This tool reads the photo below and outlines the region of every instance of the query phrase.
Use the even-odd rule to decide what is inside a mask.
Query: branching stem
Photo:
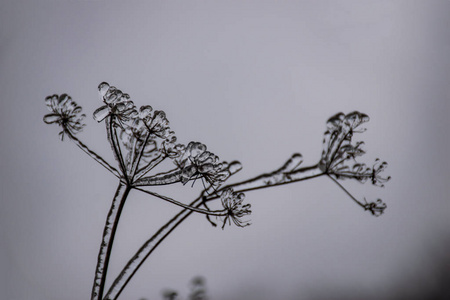
[[[44,116],[44,122],[48,124],[58,124],[64,128],[60,133],[62,139],[66,133],[78,147],[120,180],[107,217],[98,256],[91,296],[91,300],[116,300],[142,264],[173,230],[194,212],[204,214],[211,223],[210,216],[223,217],[223,225],[232,221],[239,227],[247,226],[239,218],[250,213],[250,204],[242,205],[243,197],[240,193],[297,182],[326,175],[334,182],[356,203],[376,216],[381,215],[387,206],[381,199],[368,203],[359,201],[337,180],[341,177],[352,178],[364,182],[371,178],[373,184],[382,186],[390,177],[384,178],[377,176],[386,166],[385,162],[371,169],[356,161],[355,157],[365,153],[359,146],[364,142],[352,144],[351,140],[354,133],[363,131],[353,131],[362,123],[368,121],[368,116],[356,111],[346,115],[340,113],[329,119],[324,141],[324,148],[319,164],[299,169],[303,157],[299,154],[293,154],[280,169],[236,183],[222,186],[227,179],[241,168],[240,163],[216,165],[217,156],[205,150],[206,146],[197,142],[192,142],[186,147],[176,145],[176,153],[165,148],[166,142],[173,143],[168,137],[175,138],[169,128],[165,113],[156,111],[150,116],[151,108],[143,107],[145,117],[141,116],[128,96],[106,83],[101,83],[99,90],[105,104],[94,112],[94,118],[100,122],[105,118],[107,137],[115,158],[120,166],[116,169],[74,136],[85,126],[80,121],[86,116],[81,113],[81,108],[65,94],[46,97],[47,107],[53,112]],[[105,283],[114,240],[121,214],[129,193],[132,188],[184,208],[148,239],[129,261],[114,281],[104,298]],[[192,181],[192,187],[197,179],[201,179],[204,189],[192,203],[186,204],[166,196],[139,187],[143,186],[164,185]],[[167,158],[173,159],[177,166],[175,169],[150,176],[143,176]],[[224,209],[211,211],[206,203],[221,198]],[[139,127],[140,122],[144,122],[148,131],[144,140]],[[345,165],[345,160],[354,159],[353,167]],[[182,155],[183,161],[176,160],[176,154]],[[161,146],[153,139],[162,138]],[[126,133],[131,140],[121,140]],[[147,150],[157,151],[148,156]],[[140,135],[129,135],[129,130]],[[140,167],[141,160],[145,161],[144,166]]]
[[[140,150],[138,155],[136,159],[135,160],[137,161],[133,161],[132,165],[133,165],[131,172],[132,176],[134,176],[131,180],[131,181],[135,181],[134,180],[135,174],[138,169],[140,161],[144,152],[146,144],[147,143],[150,136],[150,133],[148,133],[142,145],[141,150]],[[134,148],[133,151],[134,153]]]
[[[352,200],[362,207],[366,209],[366,206],[355,198],[350,192],[346,189],[334,178],[329,174],[326,175],[339,186]]]
[[[117,148],[113,132],[112,117],[110,116],[105,119],[105,121],[107,134],[107,138],[110,144],[113,153],[115,158],[118,163],[123,175],[123,177],[127,178],[127,173],[120,156]]]
[[[302,168],[291,172],[285,172],[280,170],[270,173],[263,174],[248,180],[233,184],[228,185],[221,188],[215,193],[206,197],[206,201],[210,201],[219,197],[222,192],[228,189],[233,189],[237,193],[255,190],[270,187],[282,185],[305,180],[321,176],[326,174],[317,166],[319,165],[314,165],[314,166]]]
[[[93,151],[76,137],[70,131],[66,130],[66,132],[69,136],[72,141],[82,150],[93,159],[108,170],[109,171],[118,178],[120,179],[120,175],[118,171],[107,162],[100,156]]]
[[[135,175],[134,180],[135,181],[139,180],[140,178],[150,171],[157,165],[163,161],[167,156],[165,154],[161,154],[150,162],[149,162],[147,166],[146,166],[141,169],[137,170],[137,174]]]
[[[146,241],[130,260],[113,283],[104,298],[104,300],[116,300],[119,296],[125,287],[140,267],[150,255],[171,232],[189,216],[193,212],[187,209],[183,209],[153,235],[150,239]],[[195,200],[194,202],[190,204],[195,204]]]
[[[175,200],[169,197],[150,191],[135,187],[133,188],[156,197],[174,204],[184,208],[198,213],[215,216],[226,216],[228,211],[224,210],[216,210],[214,211],[201,209],[193,206],[191,206]]]
[[[295,182],[313,178],[324,175],[317,165],[300,169],[295,169],[300,163],[297,156],[293,156],[283,167],[276,171],[258,176],[252,179],[226,186],[217,191],[218,193],[206,197],[202,194],[185,208],[156,232],[150,239],[146,241],[143,245],[129,261],[115,280],[108,291],[104,299],[107,300],[116,300],[131,279],[143,263],[149,256],[168,235],[193,212],[192,207],[197,208],[204,204],[204,201],[211,201],[218,198],[221,191],[232,188],[237,192],[247,191]],[[278,179],[277,183],[267,184],[270,179]],[[156,192],[151,194],[156,197]]]
[[[117,157],[119,158],[119,162],[123,171],[124,176],[128,184],[129,182],[127,170],[127,166],[126,168],[124,157],[123,157],[121,148],[117,134],[117,131],[110,124],[110,128],[113,140],[113,144],[116,152],[117,152]]]

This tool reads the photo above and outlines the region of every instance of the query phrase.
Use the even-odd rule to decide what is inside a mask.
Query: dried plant
[[[391,178],[380,176],[388,164],[377,159],[371,168],[356,160],[366,152],[362,148],[364,142],[353,142],[353,136],[366,130],[359,127],[369,120],[368,116],[359,112],[354,112],[347,114],[340,113],[329,119],[324,137],[322,154],[319,163],[313,166],[299,167],[303,161],[301,154],[293,154],[281,168],[240,182],[225,185],[226,181],[243,167],[237,160],[229,163],[220,160],[218,156],[207,150],[207,146],[199,142],[191,142],[186,146],[178,143],[175,134],[170,128],[166,114],[149,106],[136,107],[128,95],[104,82],[98,88],[103,105],[94,112],[93,116],[96,121],[105,123],[107,137],[116,161],[116,168],[109,163],[79,140],[76,136],[84,127],[82,109],[67,94],[48,96],[45,101],[51,113],[44,116],[44,122],[48,124],[58,124],[62,129],[59,134],[62,141],[65,135],[87,154],[120,180],[107,217],[100,246],[91,297],[92,300],[105,299],[117,299],[125,287],[142,264],[167,236],[192,213],[204,213],[210,223],[216,227],[213,217],[222,222],[222,230],[226,224],[242,227],[250,225],[249,221],[244,219],[252,213],[250,203],[244,203],[244,192],[306,180],[326,175],[348,194],[356,203],[376,216],[382,215],[387,205],[379,199],[374,202],[361,201],[354,197],[339,181],[343,179],[353,179],[363,183],[368,181],[377,186],[382,186]],[[158,230],[151,238],[144,243],[124,267],[106,292],[105,282],[113,243],[122,210],[132,188],[184,208]],[[194,183],[198,180],[203,183],[203,188],[199,196],[190,203],[179,201],[152,191],[150,187],[165,185]],[[173,162],[173,168],[159,173],[153,172],[154,168],[166,160]],[[211,210],[207,203],[220,199],[223,209]],[[172,293],[165,298],[172,299],[177,295]]]

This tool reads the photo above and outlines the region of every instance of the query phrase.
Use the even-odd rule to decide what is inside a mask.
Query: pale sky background
[[[357,137],[366,142],[367,155],[362,160],[370,164],[377,156],[390,163],[386,173],[394,178],[383,189],[346,181],[342,183],[359,198],[382,199],[389,205],[386,214],[376,219],[353,203],[333,182],[324,178],[248,193],[246,200],[253,204],[252,225],[246,228],[212,228],[202,215],[191,216],[152,255],[122,294],[122,299],[161,299],[162,290],[172,288],[186,296],[189,282],[195,275],[205,276],[211,300],[332,299],[373,299],[424,298],[439,287],[438,265],[449,275],[449,242],[450,148],[449,137],[450,87],[450,1],[180,1],[2,1],[0,8],[0,122],[1,154],[0,213],[0,300],[77,300],[89,298],[103,225],[117,184],[116,179],[69,141],[58,141],[58,128],[43,123],[46,95],[68,93],[85,110],[87,126],[79,136],[90,147],[112,162],[103,124],[97,124],[90,116],[99,105],[96,86],[104,80],[130,94],[137,106],[146,104],[165,111],[180,142],[201,141],[224,160],[240,160],[245,168],[229,181],[242,180],[279,167],[295,151],[303,154],[306,166],[319,161],[326,119],[338,112],[362,111],[371,117],[367,132]],[[139,246],[173,215],[179,208],[133,192],[124,210],[113,253],[108,283]],[[186,203],[196,196],[198,189],[175,189]]]

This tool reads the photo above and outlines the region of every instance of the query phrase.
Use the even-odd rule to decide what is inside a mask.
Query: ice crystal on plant
[[[153,111],[152,107],[148,105],[141,107],[137,113],[133,115],[132,120],[132,125],[128,128],[129,133],[134,135],[137,138],[144,139],[146,138],[152,140],[156,138],[167,139],[174,134],[173,131],[170,131],[169,122],[166,116],[164,111]]]
[[[141,106],[138,110],[130,99],[129,95],[103,81],[98,88],[100,97],[105,104],[99,108],[94,112],[94,119],[100,122],[108,118],[108,124],[113,125],[114,129],[108,129],[110,132],[110,141],[114,150],[119,153],[118,157],[119,163],[126,167],[128,176],[133,177],[135,172],[144,172],[151,162],[156,162],[165,157],[174,158],[179,156],[184,149],[181,145],[175,144],[176,140],[175,133],[169,129],[169,122],[164,111],[155,110],[149,105]]]
[[[135,150],[142,153],[142,157],[143,161],[148,161],[159,155],[163,155],[172,158],[178,157],[185,146],[175,143],[177,139],[174,132],[170,130],[169,123],[164,111],[153,111],[152,107],[147,105],[148,106],[142,106],[139,111],[133,118],[132,124],[127,128],[126,133],[129,135],[125,144],[128,149],[132,149],[134,144]]]
[[[56,95],[48,96],[45,100],[47,107],[51,113],[44,116],[43,121],[47,124],[51,124],[56,123],[64,129],[59,133],[62,141],[65,133],[68,132],[74,135],[81,131],[85,125],[82,121],[86,115],[82,114],[82,107],[77,105],[76,102],[71,99],[71,97],[66,94],[58,95],[54,94]]]
[[[227,214],[224,219],[222,228],[224,228],[227,222],[227,220],[231,226],[231,220],[237,227],[244,227],[250,225],[250,223],[246,221],[242,221],[241,218],[247,215],[251,214],[251,204],[242,204],[246,196],[242,193],[236,193],[231,189],[227,189],[221,194],[221,198],[222,204],[224,208],[227,212]]]
[[[356,111],[346,115],[339,113],[329,119],[327,123],[327,130],[325,133],[323,143],[324,148],[322,153],[322,157],[320,163],[321,167],[325,170],[329,170],[337,167],[338,165],[354,156],[358,156],[364,154],[364,152],[361,148],[363,143],[360,142],[353,145],[352,140],[353,134],[356,132],[362,132],[366,129],[358,129],[359,126],[364,123],[369,121],[369,117],[362,113]]]
[[[166,115],[164,111],[154,111],[153,114],[149,114],[141,120],[145,121],[144,122],[149,133],[151,137],[157,137],[163,139],[167,139],[172,132],[170,130],[169,126],[169,122],[166,117]]]
[[[108,83],[104,82],[98,86],[100,96],[105,104],[96,110],[93,115],[94,119],[99,122],[103,121],[106,117],[110,116],[114,116],[113,120],[115,125],[127,129],[127,126],[124,126],[125,124],[138,114],[138,113],[134,104],[130,99],[129,95],[124,93],[120,90],[113,86],[110,86]]]
[[[346,115],[340,113],[330,118],[327,123],[327,130],[325,133],[323,143],[324,146],[320,163],[319,164],[320,168],[328,174],[332,174],[338,178],[343,178],[355,179],[363,183],[369,180],[375,185],[381,186],[390,179],[390,177],[382,178],[380,174],[387,166],[387,162],[381,162],[377,159],[375,165],[371,168],[357,161],[357,157],[364,155],[366,151],[361,147],[365,144],[361,141],[355,142],[352,141],[354,133],[360,133],[366,130],[363,128],[359,128],[362,124],[369,121],[369,117],[362,113],[356,111]]]
[[[373,167],[372,168],[371,180],[373,185],[378,185],[376,186],[384,187],[384,183],[385,183],[390,180],[391,176],[385,177],[381,177],[380,174],[382,172],[386,169],[387,165],[388,165],[387,162],[381,160],[377,158]]]
[[[372,214],[373,215],[377,217],[384,213],[384,211],[387,207],[387,206],[381,199],[377,199],[377,201],[375,202],[365,203],[364,208],[365,210],[369,210]]]
[[[168,157],[174,159],[180,156],[185,150],[185,145],[181,144],[175,144],[176,140],[176,136],[169,136],[169,138],[165,139],[162,143],[160,151],[165,154]]]
[[[175,161],[181,170],[181,181],[184,185],[190,180],[199,177],[205,178],[208,183],[214,186],[222,183],[227,176],[226,163],[220,162],[218,156],[208,151],[206,145],[198,142],[190,142],[186,147],[184,153]]]

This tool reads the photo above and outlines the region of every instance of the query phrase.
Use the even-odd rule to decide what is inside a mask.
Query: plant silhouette
[[[49,96],[44,100],[50,112],[42,118],[46,124],[58,124],[61,128],[59,134],[62,141],[67,137],[88,155],[120,180],[107,216],[99,251],[91,296],[91,300],[108,299],[117,299],[130,280],[143,263],[166,237],[192,213],[205,214],[210,223],[215,227],[217,221],[210,219],[214,217],[222,224],[222,230],[227,224],[242,227],[251,225],[247,218],[251,213],[251,204],[244,203],[245,197],[244,192],[297,182],[322,176],[326,176],[339,186],[354,202],[375,216],[380,216],[386,210],[386,204],[380,199],[370,202],[365,199],[359,201],[339,182],[344,179],[353,179],[362,183],[369,182],[376,186],[382,186],[391,178],[380,175],[388,164],[377,159],[371,167],[357,160],[365,153],[362,141],[353,141],[354,135],[366,131],[361,126],[370,120],[368,116],[357,111],[347,114],[339,113],[329,119],[324,136],[322,154],[319,162],[315,165],[302,167],[303,158],[301,154],[295,153],[278,169],[240,182],[225,184],[232,175],[241,170],[242,166],[238,161],[226,162],[221,160],[202,143],[192,141],[187,145],[179,144],[164,111],[154,109],[148,105],[137,108],[131,100],[129,95],[103,81],[98,88],[103,105],[93,112],[93,116],[96,121],[105,123],[107,138],[116,161],[115,167],[93,151],[75,136],[84,129],[82,109],[66,94]],[[107,291],[105,284],[113,242],[123,208],[132,189],[142,192],[149,195],[182,207],[181,211],[172,218],[138,249]],[[173,184],[193,184],[198,181],[202,182],[203,188],[199,196],[190,203],[185,203],[150,190],[155,186],[169,186]],[[173,161],[173,168],[157,173],[153,172],[155,168],[164,161]],[[210,210],[208,203],[219,199],[223,208],[219,210]],[[172,299],[176,294],[166,295],[166,299]]]

